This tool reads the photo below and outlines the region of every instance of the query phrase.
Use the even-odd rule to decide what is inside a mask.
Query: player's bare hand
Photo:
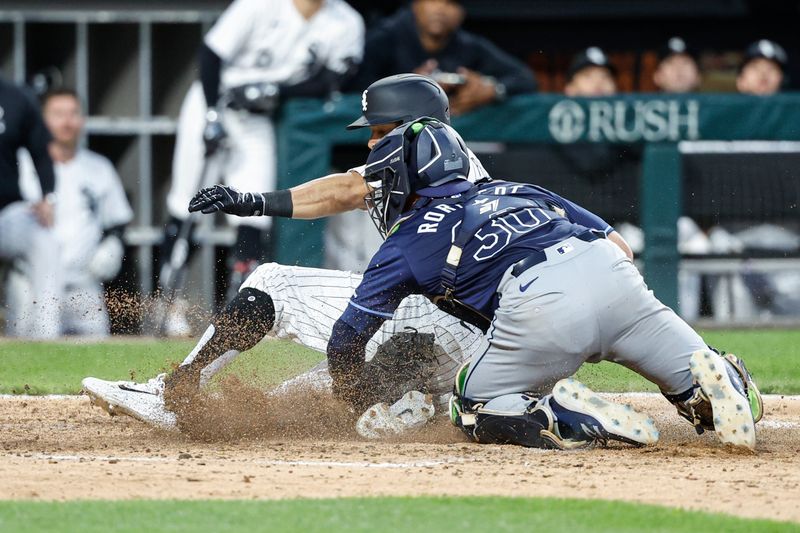
[[[54,206],[51,202],[44,200],[33,204],[32,209],[40,225],[46,227],[50,227],[53,225],[54,217]]]
[[[460,115],[487,104],[495,100],[496,96],[496,90],[494,84],[488,79],[476,72],[465,68],[460,68],[458,72],[465,77],[465,83],[450,99],[450,110],[453,115]]]
[[[189,212],[195,212],[199,211],[205,214],[221,212],[238,216],[262,216],[266,207],[266,201],[262,193],[243,193],[232,187],[221,185],[215,185],[199,191],[189,203]]]

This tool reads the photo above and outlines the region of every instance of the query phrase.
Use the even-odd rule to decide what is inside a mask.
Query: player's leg
[[[567,380],[590,355],[600,351],[596,312],[591,292],[586,290],[585,283],[590,283],[577,260],[592,245],[575,240],[570,256],[556,256],[516,276],[509,269],[500,284],[501,300],[488,335],[489,347],[458,374],[451,413],[452,420],[477,441],[515,444],[538,447],[571,447],[609,439],[645,444],[656,442],[658,435],[652,420],[628,407],[605,401],[574,380]]]
[[[44,339],[58,337],[61,331],[60,315],[62,298],[63,280],[60,261],[56,260],[60,257],[60,246],[51,229],[41,226],[31,211],[29,205],[23,202],[17,202],[0,210],[0,257],[18,260],[17,265],[29,281],[31,287],[29,313],[26,321],[30,326],[24,333],[27,337]]]
[[[241,191],[272,191],[276,189],[277,174],[276,141],[273,121],[268,116],[250,113],[246,111],[227,109],[225,115],[225,121],[229,136],[229,154],[226,162],[225,183]],[[228,295],[232,297],[241,285],[259,264],[271,261],[273,256],[271,235],[272,221],[271,217],[244,217],[226,216],[229,224],[237,228],[237,240],[232,248],[229,264],[231,272]]]
[[[346,272],[285,266],[272,263],[262,265],[247,279],[239,293],[213,321],[195,347],[182,363],[173,381],[196,387],[206,381],[243,351],[253,346],[266,335],[292,340],[324,354],[333,324],[345,308],[354,289],[360,281],[360,276]],[[147,383],[116,382],[87,378],[83,381],[84,388],[91,398],[109,412],[126,414],[160,427],[175,427],[175,415],[165,409],[163,395],[166,375],[162,374]],[[323,388],[331,385],[325,369],[317,373],[322,374]],[[296,383],[308,384],[308,379],[297,379]]]
[[[601,245],[596,248],[595,264],[609,263],[613,265],[603,282],[597,283],[596,297],[607,304],[606,311],[600,315],[600,327],[604,349],[601,358],[621,364],[633,370],[659,386],[663,394],[677,407],[680,414],[691,421],[699,429],[717,429],[720,437],[725,441],[750,447],[754,445],[754,424],[761,416],[760,395],[743,362],[734,356],[723,357],[711,350],[699,335],[673,311],[664,305],[649,291],[635,266],[620,255],[614,247]],[[720,416],[724,412],[738,413],[737,406],[747,406],[750,402],[752,407],[740,416]],[[718,391],[715,398],[710,394],[711,389]]]

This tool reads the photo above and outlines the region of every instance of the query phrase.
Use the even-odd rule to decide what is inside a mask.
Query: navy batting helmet
[[[468,179],[470,168],[468,150],[460,136],[450,127],[435,119],[426,117],[417,121],[404,124],[396,128],[377,143],[370,152],[363,177],[372,190],[366,199],[368,211],[379,232],[385,237],[398,218],[406,209],[406,205],[413,195],[436,197],[442,197],[463,193],[472,186]]]
[[[432,117],[446,124],[450,123],[449,100],[443,89],[432,79],[421,75],[408,73],[385,77],[371,84],[361,95],[362,116],[347,127],[349,129],[400,122],[406,123],[422,117]]]

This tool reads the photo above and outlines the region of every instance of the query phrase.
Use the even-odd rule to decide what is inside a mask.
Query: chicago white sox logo
[[[362,94],[361,105],[362,103],[362,112],[366,112],[367,110],[367,94],[368,90],[364,90]]]

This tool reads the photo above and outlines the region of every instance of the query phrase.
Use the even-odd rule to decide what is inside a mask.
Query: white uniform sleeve
[[[360,64],[363,56],[365,33],[363,18],[354,10],[346,6],[348,10],[353,11],[350,15],[339,22],[341,26],[340,36],[337,42],[332,48],[327,64],[327,68],[338,73],[345,73],[354,64]]]
[[[205,36],[204,43],[224,61],[231,61],[248,41],[255,20],[264,16],[264,11],[271,9],[265,2],[257,0],[234,0],[232,4],[224,11],[218,20]]]
[[[365,172],[366,165],[362,165],[360,166],[349,169],[348,168],[348,172],[355,172],[361,175],[362,176],[364,176]]]
[[[106,182],[105,189],[102,199],[99,206],[99,216],[103,230],[128,223],[133,219],[133,212],[126,196],[119,177],[115,169],[109,160],[104,160],[103,165],[104,181]]]

